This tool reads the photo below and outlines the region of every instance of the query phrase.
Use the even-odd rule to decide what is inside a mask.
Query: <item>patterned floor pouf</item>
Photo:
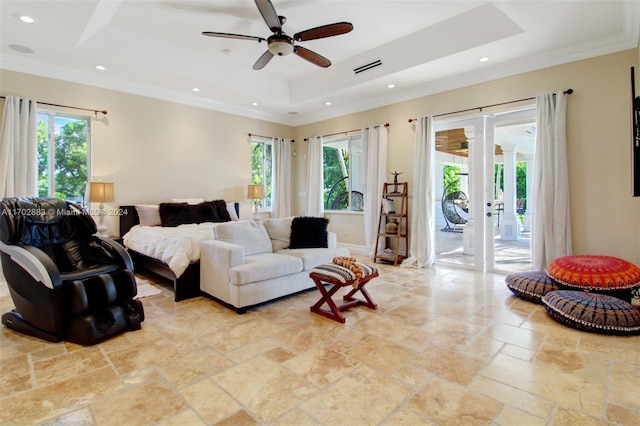
[[[517,296],[521,298],[532,302],[542,304],[542,299],[548,292],[560,289],[556,282],[551,279],[545,272],[539,271],[529,271],[525,272],[519,272],[508,275],[505,280],[507,287]]]
[[[631,291],[635,288],[640,286],[640,269],[632,263],[618,257],[595,255],[572,255],[557,258],[549,264],[546,271],[548,275],[564,287],[572,289],[605,293],[631,301]]]
[[[542,298],[542,302],[549,315],[558,322],[577,329],[598,333],[623,335],[640,334],[640,312],[629,303],[609,295],[568,290],[556,290],[548,293]]]

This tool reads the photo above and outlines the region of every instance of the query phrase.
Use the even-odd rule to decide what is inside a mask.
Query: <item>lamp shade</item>
[[[102,203],[115,201],[114,194],[114,184],[111,182],[90,182],[89,201]]]
[[[247,198],[250,199],[263,199],[265,198],[265,194],[264,185],[256,184],[249,184],[248,187]]]

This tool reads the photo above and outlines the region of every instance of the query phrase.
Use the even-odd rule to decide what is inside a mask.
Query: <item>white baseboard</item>
[[[368,251],[366,247],[367,246],[356,245],[350,244],[338,243],[337,246],[340,247],[348,249],[351,254],[364,256],[368,256]]]

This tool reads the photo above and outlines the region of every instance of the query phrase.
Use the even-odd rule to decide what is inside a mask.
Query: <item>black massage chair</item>
[[[91,345],[128,330],[139,330],[144,317],[142,302],[133,299],[137,292],[132,261],[126,250],[115,241],[95,235],[97,226],[91,216],[78,205],[55,198],[4,198],[0,204],[0,253],[3,271],[15,309],[2,315],[2,323],[10,329],[53,342],[64,340],[82,345]]]

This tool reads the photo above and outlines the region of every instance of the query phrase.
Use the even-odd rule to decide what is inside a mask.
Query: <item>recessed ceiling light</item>
[[[253,107],[254,106],[258,106],[260,104],[257,102],[252,102]]]
[[[106,70],[106,67],[102,65],[97,65],[94,67],[98,70],[102,71]]]
[[[324,103],[326,104],[325,105],[329,106],[332,105],[332,102],[328,101]]]
[[[195,87],[191,89],[193,90],[191,91],[195,92],[199,92],[200,90],[199,88]]]
[[[483,57],[478,60],[481,62],[486,62],[490,59],[487,57]]]
[[[388,83],[387,88],[395,88],[395,84],[389,84]]]
[[[21,15],[19,18],[22,22],[27,23],[34,23],[35,21],[35,19],[29,16],[25,15]]]

